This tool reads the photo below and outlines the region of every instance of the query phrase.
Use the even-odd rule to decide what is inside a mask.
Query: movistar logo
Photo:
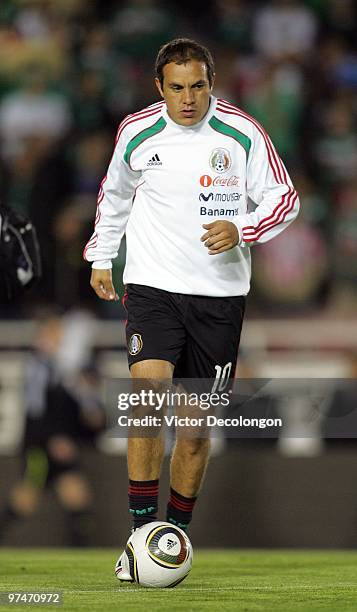
[[[200,201],[205,200],[203,201],[208,202],[209,200],[214,198],[214,194],[213,193],[209,193],[206,197],[206,195],[202,193],[200,193],[199,199]]]
[[[204,201],[207,202],[211,200],[222,203],[227,202],[234,202],[239,201],[242,196],[242,193],[236,192],[221,193],[217,193],[213,194],[211,191],[208,195],[203,194],[205,193],[200,193],[199,198],[200,201]]]

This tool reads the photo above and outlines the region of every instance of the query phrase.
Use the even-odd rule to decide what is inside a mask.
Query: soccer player
[[[156,86],[163,100],[125,118],[119,126],[114,152],[107,174],[100,187],[94,233],[85,247],[84,258],[92,263],[91,285],[100,298],[106,300],[118,299],[112,279],[111,262],[117,255],[122,236],[126,233],[127,255],[124,279],[126,286],[125,303],[128,319],[126,331],[129,366],[133,379],[169,380],[173,377],[204,379],[233,377],[235,369],[246,296],[250,285],[250,247],[273,238],[292,222],[298,211],[298,197],[285,168],[267,134],[257,121],[232,104],[212,95],[215,74],[212,56],[206,48],[192,40],[181,38],[165,44],[159,51],[156,62]],[[205,471],[209,455],[209,439],[203,438],[177,439],[171,460],[171,486],[166,520],[184,529],[188,526]],[[135,528],[156,519],[160,475],[164,446],[161,436],[150,438],[128,438],[129,505]],[[117,562],[116,573],[119,580],[131,580],[126,556],[124,552]],[[248,213],[248,198],[256,205],[254,211]]]

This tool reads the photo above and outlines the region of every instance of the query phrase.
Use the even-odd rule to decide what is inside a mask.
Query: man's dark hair
[[[157,56],[155,64],[155,69],[156,75],[160,82],[161,86],[163,85],[163,69],[165,65],[172,62],[179,64],[185,64],[192,60],[197,60],[206,64],[208,78],[210,86],[212,85],[214,73],[214,64],[212,56],[210,52],[207,48],[193,40],[186,38],[176,38],[161,47]]]

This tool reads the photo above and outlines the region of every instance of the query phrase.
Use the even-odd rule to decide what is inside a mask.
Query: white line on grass
[[[276,591],[293,590],[291,589],[311,590],[343,588],[357,588],[357,583],[344,583],[332,584],[318,586],[314,585],[303,585],[299,584],[295,585],[279,586],[256,586],[218,587],[191,587],[187,588],[183,587],[179,590],[182,594],[186,592],[207,592],[230,591]],[[74,593],[79,594],[112,593],[118,592],[123,593],[143,592],[146,591],[154,592],[159,590],[167,592],[167,589],[161,588],[162,589],[143,587],[138,588],[127,586],[129,587],[119,588],[113,590],[109,589],[105,590],[65,590],[61,592],[65,595]]]

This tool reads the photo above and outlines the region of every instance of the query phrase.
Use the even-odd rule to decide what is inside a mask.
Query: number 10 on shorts
[[[232,367],[232,362],[229,362],[224,366],[215,365],[216,377],[212,387],[211,393],[220,392],[224,390],[228,384]]]

